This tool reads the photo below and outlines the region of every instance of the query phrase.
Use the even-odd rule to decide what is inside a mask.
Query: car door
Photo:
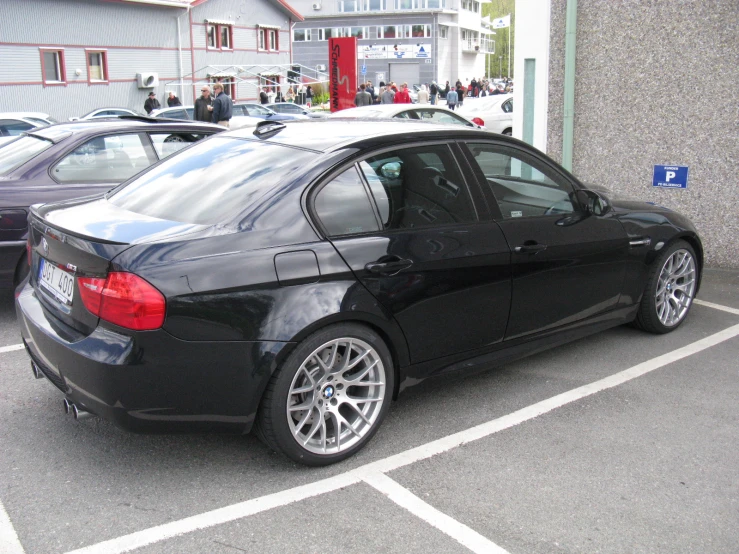
[[[562,171],[538,155],[534,150],[482,141],[468,141],[466,152],[492,205],[498,207],[498,214],[494,215],[510,246],[512,259],[512,295],[511,312],[505,338],[512,339],[552,329],[591,317],[614,308],[618,302],[623,285],[626,261],[629,248],[628,238],[620,222],[609,213],[602,217],[588,214],[579,204],[574,191],[578,185]]]
[[[480,190],[474,183],[470,186],[451,147],[446,142],[390,148],[365,158],[333,177],[314,195],[313,208],[326,234],[357,277],[399,324],[406,336],[412,364],[488,346],[503,340],[510,304],[510,254],[501,229],[490,220]]]

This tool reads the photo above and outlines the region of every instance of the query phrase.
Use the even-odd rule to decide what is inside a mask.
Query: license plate
[[[74,290],[74,279],[73,275],[42,258],[40,258],[39,283],[43,288],[49,292],[58,300],[64,304],[71,305],[73,300]]]

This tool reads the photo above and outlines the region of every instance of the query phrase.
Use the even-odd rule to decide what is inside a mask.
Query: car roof
[[[259,126],[263,132],[261,141],[324,152],[328,152],[353,145],[359,146],[373,144],[379,141],[390,143],[397,141],[403,142],[428,138],[436,139],[443,138],[485,137],[499,139],[500,135],[464,126],[409,120],[395,120],[389,119],[367,120],[347,119],[316,119],[270,122],[268,126]],[[247,128],[228,132],[220,135],[222,137],[233,137],[253,140],[257,138],[254,128]]]
[[[45,119],[50,118],[49,114],[38,112],[0,112],[0,118],[24,118],[29,117]]]
[[[112,131],[147,130],[181,128],[196,130],[200,129],[220,130],[218,125],[185,120],[165,120],[133,116],[125,117],[116,117],[93,120],[84,120],[66,123],[61,123],[28,131],[28,134],[35,135],[56,142],[68,136],[99,131],[104,132]]]

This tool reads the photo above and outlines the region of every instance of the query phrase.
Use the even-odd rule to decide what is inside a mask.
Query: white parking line
[[[739,309],[733,308],[726,306],[696,299],[693,302],[693,303],[704,306],[734,314],[735,315],[739,315]]]
[[[2,347],[0,347],[0,353],[10,352],[13,351],[21,350],[25,349],[23,344],[15,344],[17,345],[13,345]]]
[[[446,534],[476,554],[508,554],[508,552],[472,529],[447,515],[428,504],[403,487],[385,474],[378,472],[369,472],[362,480],[384,494],[391,500],[413,514]]]
[[[14,528],[1,501],[0,504],[0,554],[26,554],[21,544]]]
[[[190,532],[218,525],[317,495],[321,495],[358,482],[377,472],[385,473],[450,450],[463,444],[480,439],[535,418],[565,405],[607,389],[612,388],[731,339],[739,335],[739,323],[719,332],[595,382],[571,390],[534,404],[502,417],[406,451],[327,479],[204,513],[78,549],[67,554],[115,554],[125,552]]]

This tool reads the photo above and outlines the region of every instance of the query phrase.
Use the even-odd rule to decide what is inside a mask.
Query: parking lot
[[[129,552],[145,553],[332,552],[737,552],[739,531],[739,272],[709,270],[690,316],[676,332],[656,337],[623,326],[481,374],[427,381],[401,395],[374,440],[354,458],[324,469],[307,469],[273,453],[252,436],[208,435],[133,435],[96,418],[76,422],[62,411],[62,394],[46,380],[33,380],[28,356],[18,345],[12,294],[3,294],[0,304],[0,553]]]

